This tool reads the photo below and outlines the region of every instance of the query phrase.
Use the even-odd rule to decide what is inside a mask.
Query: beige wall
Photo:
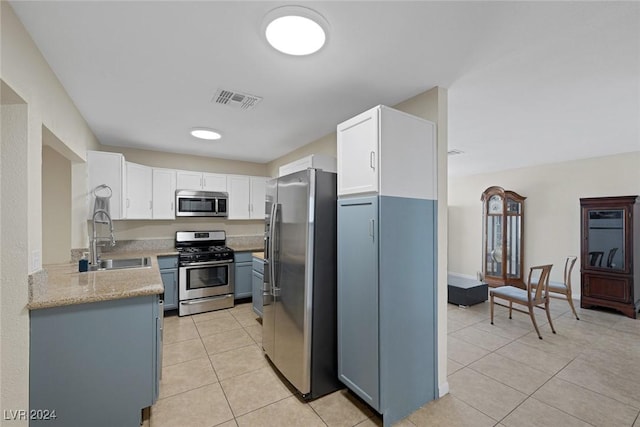
[[[274,160],[267,164],[267,176],[274,177],[278,176],[280,166],[281,166],[312,154],[322,154],[337,158],[337,147],[336,132],[333,132],[321,138],[303,146],[279,158]]]
[[[138,163],[147,166],[216,173],[261,176],[268,176],[266,164],[242,161],[230,160],[208,157],[155,151],[113,146],[106,145],[102,145],[99,151],[106,151],[122,153],[127,161]]]
[[[42,251],[42,156],[43,125],[63,143],[64,150],[59,151],[73,161],[84,160],[86,150],[99,148],[97,140],[13,11],[8,1],[0,1],[0,77],[2,81],[2,162],[1,199],[2,277],[1,321],[2,350],[0,396],[0,407],[4,409],[28,409],[29,349],[29,319],[26,307],[28,300],[28,273],[41,269]],[[72,224],[78,224],[78,229],[71,232],[76,237],[87,233],[82,227],[86,227],[86,203],[72,210]],[[72,167],[73,195],[75,201],[77,189],[86,188],[86,178],[81,168]],[[6,87],[16,93],[10,96],[11,101],[5,100]],[[27,422],[11,421],[12,426],[27,425]],[[21,106],[14,106],[16,98],[20,99]]]
[[[447,269],[447,199],[448,195],[447,186],[447,153],[448,149],[447,134],[448,125],[447,109],[447,93],[446,89],[436,87],[400,103],[392,107],[397,109],[434,122],[437,126],[438,175],[438,304],[437,320],[438,324],[438,379],[440,396],[448,393],[447,372],[447,285],[446,281]],[[269,176],[277,176],[279,167],[285,164],[311,154],[324,154],[337,157],[337,148],[336,131],[325,136],[269,163],[267,167]]]
[[[482,215],[481,193],[489,186],[497,185],[525,196],[524,243],[524,269],[536,264],[553,263],[551,280],[562,281],[564,259],[569,255],[580,256],[580,213],[579,198],[586,197],[640,195],[640,151],[618,155],[580,160],[464,177],[449,178],[449,272],[475,277],[477,271],[481,271]],[[579,267],[574,269],[572,276],[572,290],[575,296],[580,296]]]
[[[174,239],[176,231],[218,230],[222,230],[226,231],[227,237],[234,236],[264,235],[264,220],[227,220],[212,218],[184,218],[174,220],[128,220],[114,221],[114,235],[117,240],[166,239]]]
[[[46,126],[67,148],[69,152],[81,160],[85,159],[87,149],[96,149],[100,145],[74,104],[13,11],[8,2],[2,0],[1,51],[2,60],[1,65],[2,79],[28,104],[28,162],[25,166],[28,170],[28,233],[29,251],[28,268],[30,272],[41,269],[42,239],[41,199],[42,125]],[[80,224],[81,218],[72,218],[72,223]],[[72,179],[87,179],[83,175]]]
[[[2,146],[0,152],[0,273],[1,277],[0,290],[0,339],[0,409],[28,409],[28,399],[29,316],[25,307],[28,301],[27,274],[28,245],[26,237],[28,230],[28,208],[25,202],[28,188],[27,162],[28,154],[27,146],[28,128],[27,118],[28,108],[24,102],[18,102],[14,93],[2,81],[1,96],[1,136]],[[12,422],[12,425],[27,425],[27,422]],[[3,419],[2,424],[8,423]]]
[[[43,264],[70,262],[71,236],[71,205],[72,201],[71,170],[71,162],[48,145],[42,145],[42,230]]]

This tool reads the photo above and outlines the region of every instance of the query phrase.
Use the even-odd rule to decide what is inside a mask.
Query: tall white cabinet
[[[266,177],[230,175],[227,178],[229,197],[229,219],[264,219],[265,215],[265,203]]]
[[[437,397],[437,201],[435,123],[383,106],[378,106],[342,123],[337,127],[338,205],[338,371],[340,380],[383,416],[384,426],[390,426]]]
[[[175,170],[158,168],[153,168],[152,191],[152,219],[175,219],[175,202],[176,180],[176,174]]]
[[[112,192],[109,204],[111,217],[113,220],[125,218],[126,212],[126,164],[124,156],[120,153],[116,153],[95,151],[87,151],[88,189],[89,217],[93,212],[95,198],[94,200],[93,190],[98,186],[103,184],[109,186]],[[103,196],[107,194],[102,192],[98,195]]]
[[[125,217],[128,219],[152,219],[152,168],[150,167],[130,162],[126,162],[126,168],[127,180],[126,191],[127,195],[126,200],[126,213]]]

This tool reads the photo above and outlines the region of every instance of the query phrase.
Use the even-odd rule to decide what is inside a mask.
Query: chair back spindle
[[[529,299],[535,304],[539,304],[543,302],[545,298],[548,298],[549,290],[549,276],[552,266],[553,265],[543,265],[530,268],[527,286],[528,293],[531,297],[533,293],[533,300]],[[534,280],[536,276],[538,280]]]

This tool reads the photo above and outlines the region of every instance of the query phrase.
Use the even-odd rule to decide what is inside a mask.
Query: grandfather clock
[[[482,194],[483,210],[483,243],[482,264],[484,280],[490,286],[495,287],[509,285],[525,288],[523,277],[523,239],[524,203],[525,197],[497,186],[488,187]]]

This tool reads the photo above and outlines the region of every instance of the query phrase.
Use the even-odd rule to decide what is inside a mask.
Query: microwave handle
[[[221,208],[220,204],[220,200],[221,199],[217,198],[215,200],[215,213],[222,214],[224,214],[228,212],[228,203],[223,205]],[[222,199],[226,201],[229,199]]]

